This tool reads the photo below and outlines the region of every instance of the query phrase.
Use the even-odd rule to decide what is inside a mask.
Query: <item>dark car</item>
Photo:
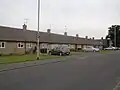
[[[68,47],[66,46],[60,46],[56,47],[49,51],[49,54],[54,55],[60,55],[61,56],[66,55],[70,55],[70,51]]]

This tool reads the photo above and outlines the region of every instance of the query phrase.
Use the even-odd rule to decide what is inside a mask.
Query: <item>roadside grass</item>
[[[36,54],[29,54],[27,55],[13,56],[14,55],[10,56],[0,56],[0,64],[5,64],[12,63],[16,63],[30,61],[35,61],[36,59]],[[62,56],[56,56],[44,54],[40,54],[40,60],[49,59],[55,58],[59,58]]]
[[[101,50],[100,53],[104,53],[113,52],[115,50]]]
[[[0,64],[6,64],[15,63],[24,62],[31,61],[35,61],[36,59],[36,54],[29,54],[25,55],[18,55],[4,56],[0,56]],[[60,58],[64,56],[51,55],[45,54],[44,54],[40,54],[40,60],[51,59],[56,58]],[[71,52],[70,56],[75,55],[81,55],[84,53],[82,52]],[[65,55],[64,57],[66,57]],[[0,66],[1,68],[1,65]]]
[[[81,55],[85,54],[85,52],[71,52],[71,55]]]

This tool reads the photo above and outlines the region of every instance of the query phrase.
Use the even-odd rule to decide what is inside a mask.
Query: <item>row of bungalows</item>
[[[33,49],[37,44],[37,38],[38,34],[37,31],[29,30],[27,30],[27,26],[24,24],[22,29],[9,27],[1,26],[0,27],[0,54],[26,54],[24,53],[29,52],[33,50]],[[65,45],[69,46],[70,49],[74,49],[75,50],[80,49],[87,46],[102,46],[102,45],[101,41],[93,40],[95,39],[82,38],[78,36],[78,35],[77,33],[75,37],[73,36],[68,36],[66,32],[65,33],[64,35],[57,34],[53,33],[52,34],[49,28],[47,31],[48,32],[41,32],[39,33],[40,45],[40,49],[45,49],[49,50],[57,46],[61,45]]]

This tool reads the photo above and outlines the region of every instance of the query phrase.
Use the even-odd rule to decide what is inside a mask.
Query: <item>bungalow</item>
[[[36,46],[37,42],[37,31],[27,30],[27,25],[24,24],[23,27],[23,29],[15,28],[0,26],[0,53],[3,54],[24,54],[24,53],[32,51],[33,47]],[[81,48],[88,45],[102,45],[99,41],[91,39],[85,38],[80,38],[77,33],[76,36],[77,37],[69,36],[65,33],[64,35],[63,35],[51,33],[50,29],[48,29],[47,32],[40,32],[40,37],[39,35],[40,41],[40,48],[52,49],[54,47],[58,45],[67,45],[72,49],[76,49]]]

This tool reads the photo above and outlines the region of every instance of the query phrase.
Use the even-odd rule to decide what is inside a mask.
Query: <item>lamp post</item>
[[[39,45],[41,44],[39,44],[40,40],[40,38],[39,40],[40,36],[39,33],[40,35],[39,31],[40,25],[39,27],[40,21],[40,0],[38,0],[38,26],[37,30],[38,28],[37,37],[37,58],[35,59],[39,60],[40,58],[40,49]]]

